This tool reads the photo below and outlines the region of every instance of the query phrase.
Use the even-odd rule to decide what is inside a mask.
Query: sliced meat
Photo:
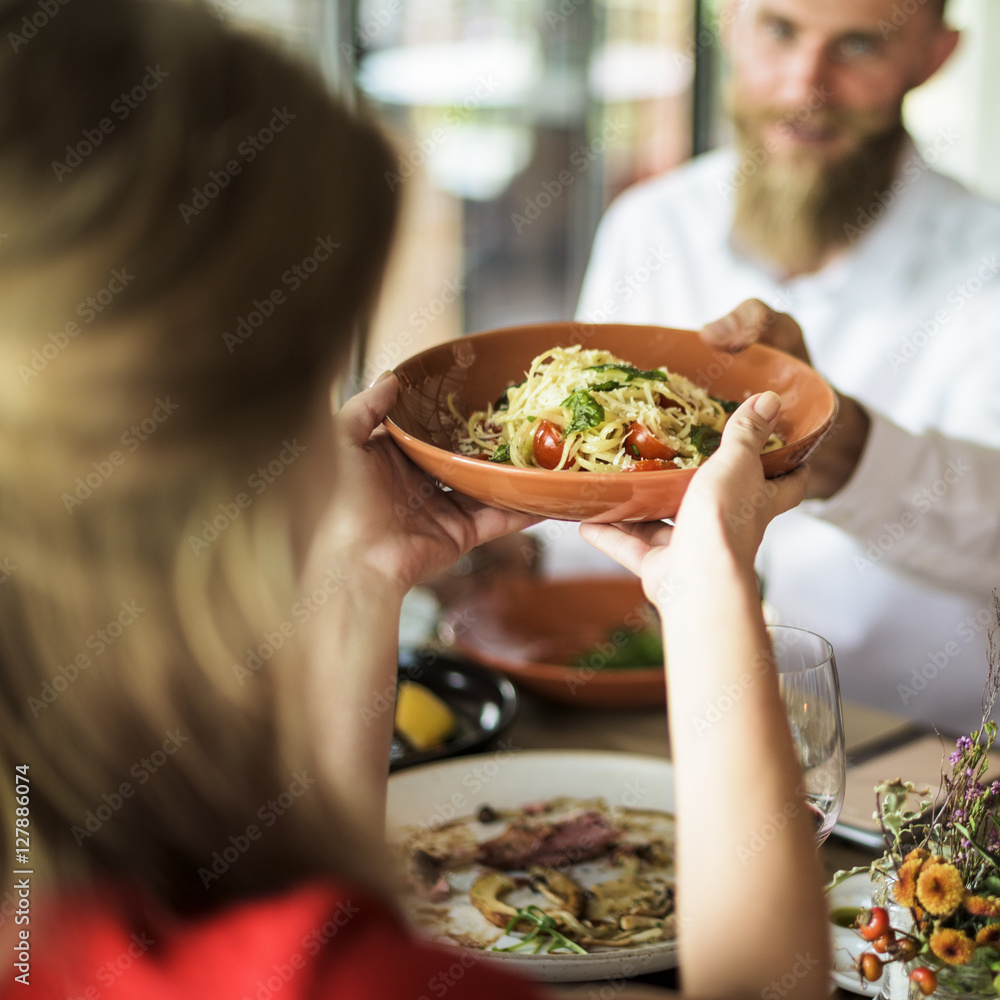
[[[523,822],[512,823],[498,836],[479,845],[476,861],[501,871],[522,870],[533,864],[546,865],[555,868],[601,856],[613,848],[623,833],[602,814],[595,811],[586,811],[573,818],[555,823],[534,824]]]

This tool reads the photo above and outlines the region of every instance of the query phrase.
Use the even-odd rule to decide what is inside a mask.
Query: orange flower
[[[930,853],[925,848],[919,847],[910,851],[903,859],[904,863],[914,860],[925,860],[930,857]]]
[[[940,917],[949,917],[963,901],[966,891],[960,872],[951,864],[928,861],[923,866],[917,880],[917,898],[925,910],[932,915]]]
[[[971,914],[975,916],[994,918],[1000,917],[1000,897],[992,896],[978,896],[967,892],[963,902],[964,908]]]
[[[950,928],[943,928],[934,932],[930,939],[930,948],[933,953],[949,965],[963,965],[970,962],[976,949],[976,943],[961,931]]]
[[[976,943],[981,946],[990,947],[996,950],[1000,950],[1000,923],[991,923],[979,930],[976,936]]]
[[[896,874],[896,881],[893,887],[893,895],[896,901],[906,907],[911,908],[916,905],[916,891],[917,877],[924,862],[924,858],[911,858],[908,854],[908,858],[899,868]]]

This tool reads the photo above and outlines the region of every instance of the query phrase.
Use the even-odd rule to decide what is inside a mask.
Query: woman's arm
[[[765,482],[759,454],[775,422],[780,400],[771,392],[746,402],[729,420],[719,452],[694,476],[673,529],[660,525],[582,525],[582,536],[641,576],[647,595],[663,617],[671,739],[676,782],[678,903],[681,965],[685,995],[718,998],[752,994],[770,1000],[780,997],[820,998],[828,993],[829,941],[821,874],[810,819],[796,791],[801,779],[776,682],[752,561],[768,520],[802,500],[805,472]]]
[[[377,836],[382,836],[396,683],[399,617],[402,598],[411,587],[440,573],[475,546],[533,524],[539,519],[491,508],[458,494],[443,492],[402,454],[380,424],[396,399],[397,381],[390,375],[351,399],[336,415],[325,445],[333,452],[332,473],[317,487],[325,505],[311,544],[302,582],[303,595],[316,595],[315,610],[305,626],[314,690],[312,700],[328,773],[342,799],[367,821]]]

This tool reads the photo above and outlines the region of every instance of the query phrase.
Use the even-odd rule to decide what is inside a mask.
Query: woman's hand
[[[698,564],[714,549],[725,549],[747,573],[752,571],[753,560],[769,520],[800,502],[804,495],[806,473],[803,469],[774,480],[765,480],[759,452],[774,429],[781,403],[775,392],[764,392],[745,401],[726,424],[719,449],[694,475],[672,528],[660,523],[607,525],[581,524],[580,533],[585,539],[642,578],[648,597],[659,605],[674,586],[673,581],[684,577],[687,561]]]
[[[337,483],[329,517],[323,528],[323,545],[347,551],[404,593],[412,586],[437,575],[477,545],[532,525],[541,519],[493,508],[456,493],[442,491],[399,450],[381,424],[396,399],[398,383],[394,375],[387,375],[348,401],[334,418],[334,445],[336,452]]]
[[[757,342],[777,348],[812,366],[811,360],[800,325],[788,314],[776,312],[760,300],[752,299],[744,302],[726,316],[705,326],[701,332],[702,339],[713,348],[738,353]],[[864,408],[853,398],[837,392],[838,413],[831,431],[810,457],[807,497],[827,499],[843,487],[854,473],[863,452],[870,427],[870,420]]]

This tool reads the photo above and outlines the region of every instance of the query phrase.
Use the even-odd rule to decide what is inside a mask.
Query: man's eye
[[[858,58],[875,54],[878,50],[878,40],[868,36],[858,35],[844,38],[840,44],[840,48],[843,55],[849,58]]]
[[[762,26],[764,33],[772,39],[784,41],[793,38],[795,33],[793,24],[785,19],[774,17],[769,17],[764,20]]]

